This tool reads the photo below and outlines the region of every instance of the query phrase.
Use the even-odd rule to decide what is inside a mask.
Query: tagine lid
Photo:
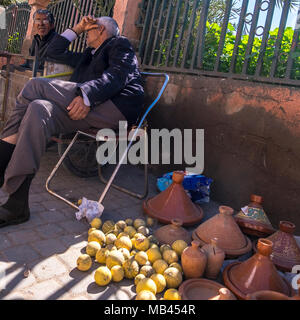
[[[187,230],[182,227],[182,220],[178,219],[172,219],[170,224],[161,227],[154,232],[154,235],[161,244],[167,244],[172,245],[173,242],[177,240],[184,240],[189,245],[192,239],[190,234]]]
[[[219,213],[214,216],[201,224],[195,229],[192,236],[194,240],[199,240],[202,245],[210,243],[212,238],[218,238],[218,247],[225,251],[226,255],[233,256],[238,256],[244,254],[248,252],[252,249],[252,245],[250,239],[244,235],[234,219],[232,215],[234,211],[231,207],[225,206],[219,206]]]
[[[273,250],[271,255],[271,259],[278,269],[287,272],[291,272],[292,268],[296,265],[300,265],[300,249],[293,235],[296,227],[294,223],[287,221],[280,221],[279,228],[280,229],[266,239],[273,241]],[[256,252],[256,248],[254,247],[254,248]]]
[[[258,252],[246,261],[242,262],[235,262],[228,265],[223,272],[223,279],[226,286],[240,299],[246,299],[247,295],[262,290],[269,290],[278,292],[289,296],[292,294],[292,290],[291,286],[287,280],[279,274],[270,258],[272,251],[273,245],[272,241],[265,239],[259,239],[257,245]]]
[[[203,217],[203,212],[202,208],[198,205],[193,203],[191,199],[188,196],[182,185],[184,177],[184,171],[174,171],[172,177],[173,182],[169,187],[154,197],[144,201],[143,206],[144,211],[150,216],[154,218],[163,223],[170,224],[173,219],[178,219],[182,220],[183,225],[186,226],[192,225],[201,221]]]
[[[250,201],[251,201],[249,205],[242,208],[234,217],[239,226],[242,228],[245,233],[252,235],[262,236],[266,236],[275,232],[275,230],[272,225],[267,215],[262,206],[263,197],[253,194],[250,197]]]
[[[180,286],[178,290],[182,300],[236,300],[236,298],[230,290],[226,288],[222,285],[214,281],[206,279],[200,278],[195,278],[184,281]]]

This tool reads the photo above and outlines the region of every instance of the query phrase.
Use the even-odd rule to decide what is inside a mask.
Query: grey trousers
[[[66,109],[71,102],[76,96],[77,83],[54,79],[34,78],[26,83],[22,90],[16,99],[16,105],[14,110],[0,136],[1,139],[18,133],[17,143],[5,173],[3,189],[10,194],[16,191],[22,183],[28,174],[34,174],[38,171],[40,164],[40,160],[45,151],[47,142],[52,136],[61,133],[70,133],[79,130],[86,130],[92,127],[101,129],[106,128],[117,129],[120,121],[127,121],[123,115],[110,99],[97,106],[90,111],[85,119],[81,120],[71,120]]]

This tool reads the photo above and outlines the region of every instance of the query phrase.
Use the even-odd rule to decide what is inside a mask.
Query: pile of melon
[[[96,270],[94,274],[95,283],[100,286],[105,286],[112,282],[121,282],[124,278],[133,280],[136,287],[136,300],[156,300],[159,293],[164,300],[180,300],[181,298],[177,289],[182,281],[182,268],[180,262],[181,253],[187,247],[187,243],[182,240],[175,241],[171,246],[166,244],[160,245],[158,241],[151,233],[151,228],[154,224],[154,220],[151,217],[146,220],[138,218],[134,220],[131,219],[121,220],[115,223],[111,220],[107,220],[102,224],[101,219],[96,218],[90,223],[91,227],[88,232],[88,243],[86,247],[86,253],[79,256],[77,260],[77,268],[82,271],[86,271],[90,269],[94,260],[101,265]]]

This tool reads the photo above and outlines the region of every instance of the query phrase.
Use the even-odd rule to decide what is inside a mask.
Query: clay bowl
[[[275,231],[276,230],[263,224],[259,222],[255,222],[248,220],[243,220],[236,217],[235,218],[235,219],[238,224],[243,232],[244,233],[248,235],[250,235],[258,237],[265,237],[274,233]]]
[[[267,238],[267,239],[271,240],[274,244],[272,255],[271,254],[271,259],[275,265],[278,270],[285,272],[291,272],[294,265],[300,265],[300,250],[296,240],[293,234],[296,227],[294,223],[287,221],[280,221],[279,226],[279,230],[272,235]],[[252,244],[254,252],[257,252],[257,246],[256,248],[257,241],[253,241],[253,244]]]
[[[263,290],[252,293],[246,296],[246,300],[299,300],[300,298],[300,296],[289,297],[281,293],[275,291],[267,290]]]
[[[238,249],[226,248],[220,246],[220,247],[225,253],[225,258],[228,259],[234,259],[250,251],[252,246],[251,240],[247,237],[245,236],[246,241],[246,245],[243,247]],[[192,238],[199,241],[201,247],[207,244],[207,243],[200,238],[199,237],[196,232],[195,230],[192,234]]]
[[[182,300],[236,300],[236,297],[226,288],[222,285],[214,281],[206,279],[194,278],[185,281],[181,284],[178,290],[181,296]],[[222,291],[225,288],[227,292],[226,297],[220,298]]]
[[[241,262],[233,262],[226,267],[223,272],[223,279],[226,286],[240,299],[245,300],[248,294],[263,290],[270,290],[279,292],[291,297],[291,295],[293,290],[289,282],[279,274],[270,258],[271,252],[272,254],[273,245],[272,241],[265,239],[259,239],[257,247],[258,251],[257,253],[245,261]]]

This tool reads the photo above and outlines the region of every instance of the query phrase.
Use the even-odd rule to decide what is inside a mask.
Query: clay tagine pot
[[[250,294],[262,290],[270,290],[285,294],[285,295],[290,296],[292,292],[292,289],[288,281],[279,274],[270,258],[272,251],[273,245],[272,241],[265,239],[259,239],[257,246],[258,253],[257,253],[247,260],[243,262],[235,262],[228,265],[223,272],[223,277],[226,288],[227,287],[240,299],[246,299],[247,294]]]
[[[280,221],[279,226],[279,230],[266,239],[273,241],[273,250],[271,255],[271,259],[277,268],[282,271],[287,272],[291,272],[294,265],[300,265],[300,249],[293,235],[296,227],[292,222],[286,221]],[[256,252],[255,242],[254,244],[254,249]]]
[[[182,220],[178,219],[171,219],[171,224],[164,226],[160,228],[155,231],[154,236],[156,237],[160,244],[167,244],[172,245],[174,241],[179,240],[183,240],[188,244],[190,244],[192,240],[191,236],[188,231],[183,228],[182,227]]]
[[[172,178],[173,182],[168,188],[156,196],[145,201],[144,200],[143,207],[144,211],[150,216],[165,224],[170,224],[173,219],[181,219],[184,226],[188,226],[193,225],[201,221],[203,217],[203,212],[202,208],[198,205],[194,204],[188,196],[182,185],[184,178],[184,171],[174,171]]]
[[[262,206],[263,197],[253,194],[249,197],[251,202],[247,206],[242,208],[239,213],[237,213],[234,217],[236,221],[244,233],[260,237],[264,237],[269,235],[275,232],[275,230],[272,225],[267,216]]]
[[[236,298],[231,291],[220,284],[214,281],[206,279],[190,279],[183,282],[180,286],[178,290],[181,296],[182,300],[236,300]]]
[[[218,240],[217,238],[213,238],[212,240],[211,238],[211,243],[205,245],[201,248],[205,251],[207,258],[207,262],[205,270],[205,277],[211,279],[216,279],[219,273],[224,261],[225,257],[225,252],[217,246],[217,242]]]
[[[183,271],[184,274],[186,279],[193,278],[201,278],[204,273],[207,261],[206,253],[200,248],[199,249],[200,242],[196,240],[192,241],[191,246],[185,248],[183,251],[181,255],[181,263]]]
[[[298,294],[294,295],[293,297],[289,297],[284,294],[269,290],[264,290],[255,292],[246,296],[246,300],[300,300],[300,277],[297,282],[298,286]]]
[[[244,235],[232,216],[234,211],[233,209],[227,206],[219,206],[219,213],[214,216],[201,224],[195,229],[192,235],[193,239],[200,241],[201,245],[209,244],[212,238],[218,238],[218,247],[224,251],[227,258],[234,258],[238,256],[242,255],[252,250],[252,245],[250,239]]]

